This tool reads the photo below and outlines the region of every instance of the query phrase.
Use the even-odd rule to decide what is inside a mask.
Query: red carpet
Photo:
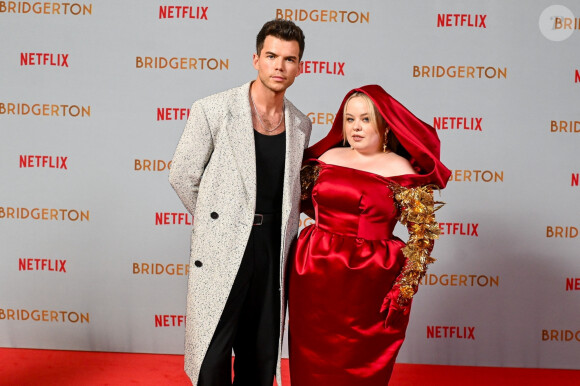
[[[65,386],[70,385],[81,386],[122,385],[191,385],[183,371],[183,356],[173,355],[136,354],[40,350],[0,348],[0,385],[20,386],[33,385],[49,386],[54,385]],[[549,386],[580,386],[580,370],[555,370],[426,365],[396,364],[390,386],[500,386],[504,385]],[[288,361],[284,359],[283,372],[287,381],[288,373]]]

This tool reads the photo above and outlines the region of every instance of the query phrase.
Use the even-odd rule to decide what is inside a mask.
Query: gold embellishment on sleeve
[[[399,221],[409,229],[409,239],[406,245],[402,250],[403,254],[406,258],[405,264],[395,284],[400,290],[397,302],[401,307],[407,305],[417,291],[419,283],[427,271],[427,266],[436,260],[430,256],[435,240],[440,234],[440,229],[433,213],[445,204],[439,201],[435,201],[433,197],[433,189],[440,190],[437,186],[433,185],[411,188],[405,188],[399,185],[393,184],[390,187],[393,192],[393,196],[397,205],[401,212]]]
[[[308,199],[312,191],[312,189],[318,177],[320,170],[320,166],[316,165],[307,164],[302,167],[300,172],[301,190],[301,200],[305,200]]]

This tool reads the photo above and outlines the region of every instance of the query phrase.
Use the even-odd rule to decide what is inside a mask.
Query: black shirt
[[[283,191],[286,140],[286,132],[270,136],[262,134],[254,130],[256,158],[257,191],[256,200],[256,213],[265,214],[281,212]]]

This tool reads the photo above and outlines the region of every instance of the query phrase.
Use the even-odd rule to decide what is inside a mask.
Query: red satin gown
[[[385,329],[385,314],[380,313],[383,300],[401,271],[405,261],[401,249],[406,244],[392,233],[399,215],[389,185],[394,182],[404,186],[404,176],[388,178],[364,171],[319,162],[321,170],[312,191],[312,203],[315,210],[315,223],[302,230],[296,245],[289,280],[289,342],[291,383],[297,386],[354,386],[387,385],[396,357],[403,342],[408,321],[408,316],[394,329]]]

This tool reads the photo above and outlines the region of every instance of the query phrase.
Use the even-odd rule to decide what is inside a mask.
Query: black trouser
[[[243,258],[228,299],[201,367],[198,386],[220,386],[231,385],[231,359],[232,347],[235,353],[234,366],[234,386],[272,386],[276,369],[280,321],[279,265],[281,229],[279,215],[274,220],[253,226]]]

